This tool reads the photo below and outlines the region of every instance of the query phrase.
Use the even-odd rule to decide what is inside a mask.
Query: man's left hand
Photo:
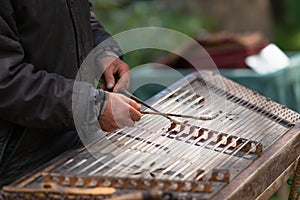
[[[109,91],[117,92],[121,90],[123,88],[128,89],[130,80],[129,70],[129,66],[124,62],[118,58],[113,56],[108,56],[101,58],[99,61],[100,66],[105,70],[103,75],[105,82],[105,86],[101,89],[111,90]]]

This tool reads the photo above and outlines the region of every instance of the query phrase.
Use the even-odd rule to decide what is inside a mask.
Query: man
[[[81,145],[76,132],[72,112],[72,94],[75,76],[83,60],[94,47],[110,36],[96,19],[88,0],[66,0],[44,1],[22,0],[2,0],[0,8],[0,188],[4,185],[8,184],[54,157],[67,150]],[[96,89],[89,84],[89,96],[95,97],[95,115],[99,120],[100,127],[105,131],[111,131],[121,126],[132,125],[140,119],[141,115],[139,111],[140,107],[137,103],[119,94]],[[104,73],[104,79],[106,83],[106,88],[113,91],[117,91],[128,84],[128,66],[116,57],[119,53],[116,42],[112,41],[110,45],[111,49],[106,49],[98,60],[102,67],[108,67]],[[113,113],[111,104],[116,109]],[[88,102],[81,101],[82,104],[88,104]],[[113,117],[114,113],[119,122]],[[119,79],[115,79],[116,75]]]

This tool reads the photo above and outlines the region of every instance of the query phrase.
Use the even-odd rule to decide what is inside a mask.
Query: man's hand
[[[99,120],[99,123],[102,130],[107,131],[112,131],[119,128],[122,128],[126,126],[133,126],[135,122],[135,121],[139,121],[141,118],[141,114],[140,112],[141,106],[135,102],[135,101],[124,96],[120,94],[114,93],[109,93],[109,96],[108,103],[103,114]]]
[[[99,62],[100,66],[105,70],[104,73],[105,87],[101,89],[104,89],[109,90],[114,92],[118,92],[119,90],[123,88],[128,89],[130,80],[129,72],[129,68],[128,65],[118,58],[113,56],[107,56],[99,60]]]

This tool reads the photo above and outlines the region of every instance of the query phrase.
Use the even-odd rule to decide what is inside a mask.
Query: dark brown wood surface
[[[217,194],[211,199],[215,200],[219,200],[230,199],[235,200],[239,199],[248,200],[252,200],[259,196],[278,176],[287,169],[289,165],[295,161],[300,154],[300,123],[297,123],[296,125],[272,145],[267,149],[264,152],[261,157],[257,159],[247,168],[236,177],[226,186]]]

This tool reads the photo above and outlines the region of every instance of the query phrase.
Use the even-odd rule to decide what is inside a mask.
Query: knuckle
[[[129,68],[129,65],[125,63],[123,63],[123,67],[128,68]]]

